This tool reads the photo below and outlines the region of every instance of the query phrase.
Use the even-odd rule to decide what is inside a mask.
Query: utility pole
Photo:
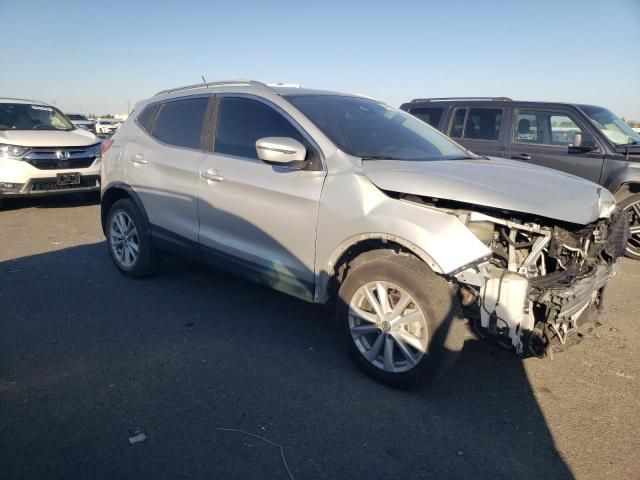
[[[127,100],[127,117],[129,116],[130,112],[130,102],[131,101]]]

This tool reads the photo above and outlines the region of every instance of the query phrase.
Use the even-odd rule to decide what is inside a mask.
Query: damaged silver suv
[[[102,224],[113,263],[124,274],[133,278],[151,274],[163,250],[196,257],[309,301],[334,306],[339,328],[353,359],[373,378],[392,385],[413,385],[435,379],[452,366],[462,347],[466,330],[462,317],[467,316],[488,337],[494,337],[520,355],[541,355],[552,342],[565,342],[587,314],[601,305],[605,286],[616,272],[618,257],[624,253],[628,232],[628,222],[608,191],[592,182],[552,170],[498,158],[478,157],[411,115],[365,96],[267,85],[251,81],[213,82],[167,90],[141,102],[108,144],[102,167]]]

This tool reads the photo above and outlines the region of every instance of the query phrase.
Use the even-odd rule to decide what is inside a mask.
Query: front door
[[[198,187],[198,208],[200,221],[199,240],[205,256],[254,280],[266,283],[275,288],[309,300],[313,298],[316,230],[320,197],[325,175],[323,168],[298,170],[269,165],[258,159],[255,144],[258,139],[266,137],[291,137],[307,146],[307,158],[319,156],[319,152],[298,127],[278,108],[255,97],[239,96],[221,96],[213,113],[213,122],[216,126],[213,151],[206,153],[200,168]]]
[[[544,109],[518,108],[514,112],[511,128],[510,142],[507,147],[509,156],[513,159],[535,164],[567,172],[585,178],[599,184],[603,163],[603,147],[593,152],[585,152],[569,153],[568,146],[572,144],[575,133],[591,133],[589,127],[582,122],[569,110],[557,109]]]

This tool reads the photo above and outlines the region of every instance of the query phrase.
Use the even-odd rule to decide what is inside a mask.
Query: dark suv
[[[560,103],[517,101],[504,97],[484,98],[442,98],[416,99],[402,105],[401,108],[443,132],[473,152],[484,155],[508,158],[540,165],[568,172],[585,178],[604,186],[614,194],[621,207],[629,211],[631,222],[631,234],[627,248],[627,256],[640,260],[640,134],[631,129],[626,123],[608,110],[597,106]]]

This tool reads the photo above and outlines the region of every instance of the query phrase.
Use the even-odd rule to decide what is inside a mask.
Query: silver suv
[[[408,386],[432,380],[452,366],[462,347],[466,331],[465,316],[483,337],[492,337],[521,355],[543,355],[555,342],[563,343],[589,313],[601,306],[605,286],[616,271],[618,257],[624,253],[629,224],[608,191],[591,182],[556,171],[499,158],[478,157],[412,115],[365,96],[261,84],[252,80],[202,84],[167,90],[139,103],[108,146],[102,165],[102,223],[113,263],[126,276],[139,277],[152,273],[161,251],[175,252],[204,260],[305,300],[334,306],[339,328],[352,357],[370,376],[391,385]]]

